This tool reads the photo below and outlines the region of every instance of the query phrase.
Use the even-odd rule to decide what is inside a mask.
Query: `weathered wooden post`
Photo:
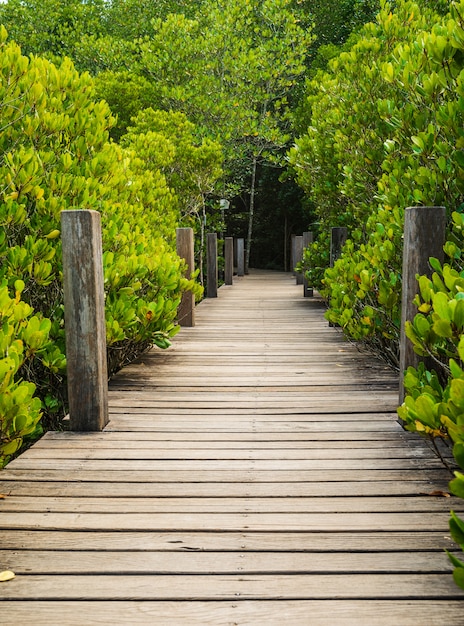
[[[332,227],[331,232],[330,257],[330,267],[333,267],[335,263],[341,255],[343,246],[345,244],[348,235],[346,227]],[[337,325],[332,322],[328,322],[330,327],[334,327]]]
[[[295,255],[294,260],[295,266],[302,261],[303,255],[303,236],[295,236]],[[297,285],[303,285],[303,279],[304,281],[303,273],[295,270],[296,282]]]
[[[412,302],[419,290],[416,275],[426,275],[431,276],[433,272],[429,264],[429,257],[436,257],[443,263],[444,257],[443,247],[446,235],[446,207],[408,207],[405,212],[402,288],[402,303],[400,349],[400,385],[399,400],[401,405],[405,396],[403,380],[404,374],[409,366],[417,367],[420,362],[426,360],[414,352],[412,342],[405,336],[405,321],[412,321],[417,313],[417,308]]]
[[[187,266],[186,277],[190,278],[194,270],[194,234],[192,228],[176,228],[176,246],[178,256],[184,260]],[[187,291],[182,294],[182,299],[178,309],[178,322],[180,326],[187,327],[191,327],[195,326],[195,296],[191,291]]]
[[[290,257],[290,268],[293,276],[295,276],[295,269],[296,247],[296,242],[295,240],[296,236],[295,234],[291,234],[291,238]]]
[[[67,368],[70,427],[72,431],[101,431],[108,422],[108,388],[104,292],[101,227],[100,215],[97,211],[81,210],[70,210],[61,212],[64,296]]]
[[[207,233],[207,292],[206,297],[211,298],[217,297],[218,273],[217,250],[217,233]]]
[[[237,276],[244,276],[245,264],[244,238],[237,238]]]
[[[314,240],[314,236],[312,231],[307,231],[303,233],[303,249],[305,249],[312,244]],[[308,286],[309,284],[304,272],[303,273],[303,287],[304,285],[303,293],[304,297],[313,297],[314,293],[313,288]]]
[[[346,227],[333,227],[331,230],[331,236],[330,259],[330,267],[333,267],[335,263],[341,255],[342,249],[347,239],[348,235]]]
[[[225,237],[224,250],[225,274],[225,285],[232,285],[233,283],[233,237]]]

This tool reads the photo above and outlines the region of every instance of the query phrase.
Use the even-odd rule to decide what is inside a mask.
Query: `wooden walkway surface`
[[[449,509],[462,510],[462,501],[436,495],[447,490],[448,474],[424,441],[404,432],[396,421],[397,379],[385,366],[360,353],[324,320],[321,301],[302,298],[302,289],[289,274],[255,273],[219,290],[219,298],[202,302],[197,310],[197,327],[183,330],[167,352],[152,351],[112,380],[110,391],[110,422],[103,434],[50,433],[0,473],[0,553],[0,570],[13,569],[17,578],[0,586],[0,623],[4,625],[154,624],[159,625],[325,625],[451,626],[464,624],[464,595],[454,584],[444,548],[456,549],[448,534]]]

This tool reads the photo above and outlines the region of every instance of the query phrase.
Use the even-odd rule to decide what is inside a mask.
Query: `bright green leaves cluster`
[[[406,334],[413,343],[415,352],[423,356],[433,355],[445,367],[448,359],[456,357],[458,347],[461,337],[464,333],[464,271],[459,271],[446,264],[442,267],[438,260],[430,259],[435,271],[430,280],[425,276],[419,277],[419,284],[420,294],[416,297],[415,302],[419,311],[412,322],[406,322]],[[449,367],[446,373],[450,373]]]
[[[441,266],[437,259],[429,259],[434,270],[431,280],[424,276],[419,277],[419,293],[414,301],[419,310],[413,321],[406,324],[406,334],[413,344],[415,352],[424,357],[431,372],[422,362],[417,369],[409,367],[404,377],[404,385],[407,393],[403,405],[398,408],[398,414],[402,418],[407,429],[432,437],[449,437],[453,443],[453,454],[459,466],[464,470],[464,272],[459,266],[460,254],[455,243],[462,230],[463,216],[459,213],[453,213],[455,241],[448,242],[446,248],[452,253],[451,262]],[[452,512],[450,527],[453,538],[464,550],[464,538],[462,533],[464,522]],[[454,576],[457,583],[464,588],[464,563],[449,553],[451,560],[455,566]],[[451,491],[460,497],[464,497],[464,476],[458,472],[450,485]]]
[[[443,383],[434,371],[428,371],[422,362],[417,369],[409,368],[405,375],[404,382],[408,394],[398,412],[407,429],[432,437],[449,437],[453,443],[453,455],[460,468],[464,471],[464,343],[462,309],[460,303],[464,301],[459,297],[451,299],[444,297],[446,292],[438,291],[435,286],[429,299],[433,312],[429,321],[424,315],[418,315],[414,321],[415,346],[427,347],[428,353],[435,358],[437,353],[442,361],[443,340],[451,341],[448,330],[441,332],[438,323],[442,320],[446,322],[446,328],[451,327],[457,342],[454,352],[447,347],[446,352],[453,352],[456,358],[449,358],[449,375]],[[450,529],[453,539],[464,549],[464,521],[452,511],[450,522]],[[449,552],[449,557],[455,568],[453,573],[456,583],[464,589],[464,562]],[[464,474],[458,471],[450,484],[450,491],[458,497],[464,498]],[[456,296],[464,293],[458,289]],[[459,325],[462,332],[456,331]],[[423,340],[417,341],[421,335]],[[463,281],[462,277],[456,281]]]
[[[18,380],[20,373],[25,371],[30,361],[35,357],[46,358],[49,351],[53,349],[49,339],[50,321],[32,315],[32,308],[20,299],[25,284],[18,280],[15,285],[16,293],[14,298],[10,297],[8,288],[4,285],[0,287],[0,468],[8,461],[9,457],[19,449],[25,436],[34,434],[40,430],[39,422],[42,415],[40,398],[33,397],[36,387],[32,382]]]
[[[19,44],[26,55],[33,54],[46,55],[49,59],[53,60],[66,55],[72,57],[76,46],[85,34],[91,32],[96,33],[101,32],[103,25],[101,18],[105,4],[105,0],[68,0],[64,2],[60,0],[10,0],[0,5],[0,22],[6,26],[11,38]]]
[[[207,195],[211,193],[217,180],[222,174],[222,150],[220,144],[207,138],[198,139],[195,125],[189,121],[184,113],[179,112],[155,110],[147,108],[134,117],[127,133],[122,138],[122,145],[130,147],[138,158],[145,164],[149,164],[150,168],[162,172],[169,186],[175,193],[181,216],[184,220],[188,216],[197,217],[202,214]]]
[[[6,385],[22,408],[17,415],[41,405],[49,424],[56,425],[65,412],[65,359],[60,226],[60,211],[68,209],[94,209],[102,214],[109,374],[152,344],[165,348],[178,329],[176,321],[177,308],[182,292],[188,289],[199,291],[194,282],[183,277],[183,266],[174,249],[175,233],[180,213],[175,194],[168,184],[161,163],[147,157],[156,151],[143,132],[135,132],[124,147],[109,142],[109,130],[115,122],[106,103],[96,102],[92,79],[86,74],[80,75],[68,59],[58,67],[39,57],[25,58],[14,43],[6,43],[6,33],[2,30],[0,52],[0,122],[3,130],[0,139],[0,176],[5,183],[0,194],[0,284],[12,292],[20,280],[23,302],[15,305],[28,307],[28,323],[17,327],[4,325],[3,331],[19,342],[15,368],[10,367]],[[14,431],[7,409],[1,425],[10,432],[30,432],[29,427],[17,417]],[[30,400],[34,389],[40,400]],[[11,347],[8,352],[10,360],[14,351]],[[188,157],[183,164],[187,170]]]
[[[348,335],[365,341],[394,364],[398,365],[398,345],[400,317],[398,292],[401,279],[403,212],[405,207],[413,205],[446,205],[453,211],[461,202],[464,180],[463,138],[462,47],[462,3],[452,3],[450,15],[441,16],[412,2],[403,0],[392,6],[384,2],[375,24],[368,24],[346,44],[345,50],[330,62],[328,71],[319,73],[308,85],[307,117],[308,131],[298,141],[290,156],[298,181],[315,203],[323,230],[333,226],[348,226],[350,240],[346,252],[326,276],[320,287],[330,303],[329,318],[344,327]],[[459,251],[461,239],[447,245],[450,250]],[[306,256],[308,266],[313,262],[311,249]]]

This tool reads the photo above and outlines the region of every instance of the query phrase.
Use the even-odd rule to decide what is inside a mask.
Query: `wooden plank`
[[[456,545],[448,534],[441,531],[419,531],[412,529],[404,531],[387,532],[383,530],[378,532],[361,531],[349,532],[291,532],[280,530],[276,533],[270,532],[179,532],[172,530],[164,532],[154,531],[95,531],[91,532],[63,530],[53,532],[42,530],[22,530],[14,529],[2,532],[2,549],[12,550],[15,554],[20,550],[62,550],[81,551],[83,548],[99,552],[112,551],[130,551],[134,553],[147,551],[194,552],[218,551],[223,552],[234,551],[242,553],[248,551],[257,552],[270,551],[274,553],[285,552],[332,553],[349,551],[353,553],[372,553],[392,551],[404,551],[412,553],[422,551],[443,553],[443,549],[456,550]]]
[[[348,443],[344,440],[340,441],[320,442],[313,439],[309,440],[303,437],[299,440],[267,440],[263,435],[262,440],[255,436],[246,441],[228,437],[206,441],[201,436],[199,440],[188,441],[185,434],[183,439],[173,440],[168,436],[155,439],[142,436],[133,437],[129,434],[122,440],[116,436],[122,433],[116,432],[107,433],[100,439],[93,439],[74,437],[69,437],[52,440],[44,437],[36,443],[29,453],[47,452],[52,453],[63,449],[72,450],[89,449],[98,451],[109,450],[127,451],[143,449],[164,452],[182,450],[181,452],[209,450],[214,450],[220,453],[226,450],[253,450],[259,453],[263,451],[277,454],[281,451],[311,451],[310,454],[328,451],[336,451],[342,453],[346,450],[356,452],[378,453],[379,448],[387,454],[397,451],[401,454],[408,454],[411,449],[416,449],[434,453],[431,447],[423,445],[422,441],[401,439],[388,441],[381,439],[366,441],[353,440]]]
[[[31,450],[28,455],[29,459],[53,459],[58,461],[63,459],[134,460],[142,459],[171,460],[179,459],[186,460],[272,460],[305,460],[309,455],[308,449],[283,449],[259,450],[247,448],[243,449],[190,449],[186,446],[182,448],[178,447],[165,450],[157,448],[132,448],[128,449],[108,448],[98,448],[86,449],[82,447],[76,448],[70,446],[56,449],[52,448],[47,449],[36,447]],[[325,449],[309,448],[312,460],[340,459],[377,459],[379,455],[379,449],[360,448],[350,449]],[[386,459],[405,459],[413,458],[437,459],[432,450],[422,447],[412,449],[404,447],[382,449],[382,456]]]
[[[379,600],[364,602],[358,600],[286,601],[250,601],[234,598],[234,601],[212,602],[187,602],[151,601],[141,603],[136,601],[97,601],[87,602],[59,601],[59,608],[56,602],[15,602],[7,601],[2,603],[2,621],[4,626],[30,625],[35,626],[49,626],[56,622],[58,608],[61,622],[69,626],[80,626],[84,623],[95,624],[114,624],[123,622],[134,626],[152,624],[167,626],[229,626],[234,623],[243,626],[254,626],[261,624],[268,626],[281,626],[283,617],[287,623],[293,626],[308,626],[308,615],[312,626],[328,626],[328,614],[332,623],[342,626],[359,626],[364,623],[379,626],[391,626],[397,624],[404,626],[432,625],[462,626],[462,601],[447,600],[430,602],[426,600]]]
[[[2,480],[26,480],[40,482],[44,480],[78,482],[111,482],[165,483],[183,482],[190,483],[214,482],[219,483],[254,483],[311,482],[378,481],[416,481],[427,480],[431,486],[436,481],[449,481],[450,477],[448,470],[420,468],[380,470],[376,469],[367,471],[363,469],[353,470],[344,469],[342,473],[338,470],[307,470],[287,471],[283,470],[267,471],[250,470],[242,471],[228,469],[221,471],[217,470],[212,474],[210,470],[186,471],[170,469],[164,464],[163,469],[155,472],[148,472],[144,470],[132,471],[114,469],[102,470],[98,473],[87,469],[75,469],[71,471],[66,471],[56,467],[48,470],[38,468],[33,471],[5,470],[2,474]]]
[[[316,497],[326,498],[353,495],[360,497],[373,497],[380,493],[384,496],[406,496],[410,497],[425,496],[432,498],[443,498],[442,492],[448,493],[448,480],[439,481],[435,480],[433,484],[425,480],[421,482],[403,480],[379,481],[301,482],[191,482],[120,482],[116,480],[111,482],[89,481],[80,480],[75,482],[58,480],[45,482],[37,481],[6,480],[0,482],[0,493],[6,496],[7,500],[0,504],[0,511],[9,506],[8,498],[13,495],[20,496],[90,497],[137,498],[195,497],[200,498],[228,497],[230,498],[257,497],[261,498]],[[446,501],[443,506],[450,506],[450,500]],[[119,480],[124,481],[124,475]]]
[[[214,432],[202,433],[198,435],[181,433],[175,430],[169,433],[159,432],[155,430],[144,433],[125,431],[110,431],[106,430],[102,433],[96,433],[49,432],[35,444],[33,448],[47,446],[50,440],[52,445],[58,445],[70,441],[77,446],[92,447],[96,443],[106,444],[112,447],[126,442],[130,446],[134,445],[139,446],[141,441],[145,443],[160,442],[165,442],[175,447],[179,441],[181,446],[187,442],[192,446],[199,447],[222,446],[226,444],[235,448],[252,445],[270,447],[279,446],[297,447],[306,445],[313,447],[327,446],[355,445],[360,447],[373,445],[383,447],[413,445],[422,447],[428,447],[428,443],[425,439],[402,430],[397,430],[391,433],[368,431],[359,432],[341,431],[337,433],[329,433],[319,432],[316,436],[312,434],[286,432],[281,434],[264,432],[246,433],[237,432],[232,435],[224,435]]]
[[[170,469],[176,471],[208,471],[212,473],[223,471],[296,471],[319,470],[350,470],[363,469],[364,471],[384,469],[412,469],[416,467],[442,469],[442,462],[438,459],[421,459],[417,458],[403,459],[342,459],[331,458],[327,459],[308,459],[286,460],[279,459],[263,460],[246,459],[240,460],[229,459],[223,460],[188,460],[176,459],[172,460],[132,459],[118,459],[118,471],[132,471],[143,470],[148,473]],[[98,472],[111,469],[114,465],[111,459],[46,459],[23,456],[14,461],[11,465],[12,469],[34,470],[39,469],[54,469],[58,461],[62,471],[70,471],[82,469]]]
[[[235,409],[240,408],[245,409],[249,407],[254,408],[259,401],[260,409],[277,408],[288,409],[288,400],[279,396],[274,399],[266,399],[268,395],[263,393],[263,397],[255,397],[247,395],[243,398],[236,394],[219,394],[212,399],[209,393],[198,394],[200,397],[197,401],[193,395],[178,393],[178,398],[173,397],[172,393],[168,394],[165,399],[158,397],[155,393],[153,398],[144,392],[132,391],[129,406],[134,409],[153,408],[159,409],[164,408],[178,408],[183,402],[189,402],[192,408],[220,408],[227,402],[231,403]],[[355,403],[365,401],[365,392],[351,392],[344,390],[333,394],[329,387],[325,393],[312,393],[310,397],[302,395],[299,399],[296,395],[292,399],[292,413],[297,413],[297,409],[307,409],[313,407],[318,407],[321,402],[327,406],[334,405],[338,411],[334,411],[334,415],[341,410],[339,400],[347,400],[345,413],[357,413],[359,408]],[[394,401],[392,396],[376,392],[371,395],[369,405],[371,413],[385,411],[385,404]],[[113,410],[119,407],[127,409],[129,400],[123,395],[110,394],[110,405]],[[378,404],[378,411],[372,410]],[[352,405],[354,410],[349,410]]]
[[[368,574],[343,575],[263,575],[214,575],[210,576],[196,575],[169,576],[161,575],[101,575],[97,576],[67,575],[60,576],[46,575],[36,575],[20,576],[6,584],[0,586],[1,601],[42,599],[73,600],[85,599],[90,600],[148,600],[197,600],[278,599],[396,599],[427,598],[464,599],[464,592],[452,584],[451,574]]]
[[[140,513],[221,513],[225,512],[260,513],[359,513],[382,512],[386,513],[397,512],[448,512],[451,508],[457,512],[464,511],[464,500],[455,497],[443,498],[422,496],[410,497],[320,497],[314,498],[300,497],[253,497],[235,498],[231,496],[211,498],[180,497],[176,498],[116,497],[56,497],[36,495],[32,497],[10,496],[0,501],[0,512],[35,512],[105,513],[126,513],[134,510]]]
[[[13,513],[5,512],[0,516],[0,529],[85,530],[130,530],[155,531],[166,530],[231,531],[269,531],[276,532],[282,529],[289,531],[313,532],[336,531],[380,531],[388,528],[389,532],[402,531],[412,528],[416,530],[427,530],[448,532],[449,513],[445,512],[428,515],[421,513],[250,513],[198,513],[192,514],[183,512],[169,513],[87,513],[83,516],[78,513],[18,512]]]
[[[247,431],[252,432],[275,433],[282,432],[284,436],[287,431],[298,433],[339,433],[341,429],[340,424],[335,422],[309,421],[294,419],[278,421],[265,421],[256,410],[256,416],[245,420],[237,418],[226,421],[223,417],[222,422],[214,419],[197,421],[190,419],[181,419],[177,417],[176,422],[177,428],[181,428],[184,433],[208,431],[214,430],[219,433],[237,433]],[[176,429],[174,425],[174,418],[163,419],[155,414],[149,415],[138,414],[131,416],[124,413],[116,419],[112,416],[106,428],[108,431],[115,430],[133,431],[144,430],[163,432],[171,432]],[[383,432],[392,433],[396,432],[396,425],[383,420],[372,420],[366,423],[354,421],[350,422],[344,422],[343,427],[354,432],[374,432],[378,434]],[[178,411],[173,410],[171,415],[178,416]],[[224,408],[224,416],[229,411]],[[238,412],[230,410],[231,415]]]
[[[336,573],[340,574],[381,573],[451,573],[453,567],[445,553],[416,552],[414,555],[409,552],[346,553],[337,553],[211,552],[162,552],[146,551],[135,554],[131,551],[46,551],[34,550],[18,553],[14,551],[0,550],[0,561],[4,569],[14,570],[17,576],[43,574],[63,575],[70,574],[115,574],[122,573],[126,575],[149,574],[165,575],[170,574],[283,574],[305,574]]]

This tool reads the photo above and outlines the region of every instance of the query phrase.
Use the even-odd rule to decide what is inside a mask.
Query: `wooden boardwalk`
[[[446,490],[449,476],[426,443],[404,432],[396,421],[397,379],[386,367],[359,352],[324,320],[321,301],[302,298],[302,290],[288,274],[254,273],[230,287],[221,287],[218,299],[203,301],[197,310],[197,327],[183,330],[167,352],[153,351],[115,377],[110,386],[110,422],[103,434],[50,433],[0,474],[0,569],[13,569],[17,578],[0,586],[0,623],[4,625],[154,624],[159,625],[323,625],[448,626],[464,624],[464,594],[454,585],[444,548],[456,549],[448,534],[449,509],[463,510],[462,502],[438,495]]]

